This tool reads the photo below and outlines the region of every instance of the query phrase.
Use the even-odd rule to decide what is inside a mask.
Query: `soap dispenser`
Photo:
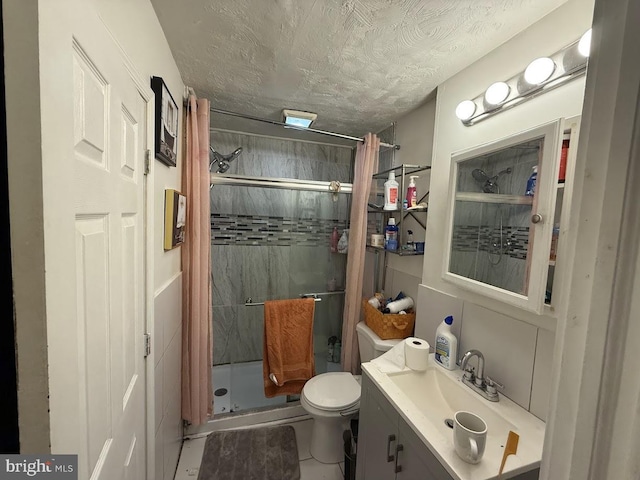
[[[416,185],[414,181],[415,178],[419,178],[419,176],[410,176],[410,181],[407,189],[406,200],[409,208],[417,206],[417,194]]]
[[[398,188],[399,184],[395,179],[395,175],[394,171],[390,171],[388,179],[384,184],[385,192],[385,199],[384,210],[390,211],[398,209]]]

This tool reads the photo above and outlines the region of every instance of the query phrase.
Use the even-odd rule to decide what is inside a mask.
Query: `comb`
[[[512,431],[509,431],[508,437],[504,451],[502,460],[498,475],[498,478],[500,478],[508,456],[513,454],[516,455],[519,439],[519,435]]]

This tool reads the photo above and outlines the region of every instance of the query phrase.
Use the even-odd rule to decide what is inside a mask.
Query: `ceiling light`
[[[584,33],[580,40],[578,44],[578,50],[581,55],[585,57],[589,57],[590,51],[592,33],[592,29],[590,29]]]
[[[532,85],[539,85],[541,84],[551,77],[555,69],[555,63],[551,58],[545,57],[541,57],[531,62],[525,70],[524,77],[526,82]]]
[[[476,111],[476,105],[473,101],[469,100],[465,100],[460,102],[457,107],[455,111],[457,118],[463,121],[470,119]]]
[[[510,92],[510,87],[504,82],[496,82],[489,86],[486,91],[484,97],[486,102],[491,105],[498,105],[506,100]]]
[[[312,123],[316,120],[317,114],[309,112],[290,110],[284,109],[283,111],[284,123],[291,126],[303,128],[309,128]]]

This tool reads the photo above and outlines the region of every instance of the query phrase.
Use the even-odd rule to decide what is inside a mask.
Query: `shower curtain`
[[[367,222],[367,207],[373,173],[377,171],[380,140],[375,134],[368,133],[364,138],[364,143],[358,144],[355,162],[349,233],[349,250],[347,262],[345,302],[343,317],[342,342],[342,359],[343,370],[356,374],[359,367],[359,351],[357,341],[356,326],[360,319],[366,244]]]
[[[189,95],[186,119],[186,154],[183,164],[182,178],[183,192],[187,199],[186,234],[181,249],[183,280],[182,343],[182,418],[194,425],[204,424],[212,413],[213,404],[212,381],[212,315],[210,247],[209,154],[209,124],[210,110],[209,101],[205,99],[197,100],[194,95]]]

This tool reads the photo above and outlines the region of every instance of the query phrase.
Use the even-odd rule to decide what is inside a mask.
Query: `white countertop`
[[[381,372],[371,361],[362,365],[363,370],[371,377],[386,397],[417,435],[451,475],[458,480],[487,480],[496,479],[502,459],[507,436],[500,440],[488,438],[481,462],[474,465],[465,462],[456,454],[453,443],[453,430],[444,424],[444,419],[436,424],[424,415],[413,402],[390,378],[388,374]],[[508,456],[501,478],[505,480],[539,467],[542,455],[545,429],[545,423],[501,394],[499,402],[488,401],[461,382],[461,370],[449,371],[436,364],[432,353],[429,360],[430,367],[434,366],[464,389],[468,389],[471,394],[477,396],[479,401],[516,427],[512,430],[519,435],[517,454]],[[428,397],[423,400],[428,405]]]

